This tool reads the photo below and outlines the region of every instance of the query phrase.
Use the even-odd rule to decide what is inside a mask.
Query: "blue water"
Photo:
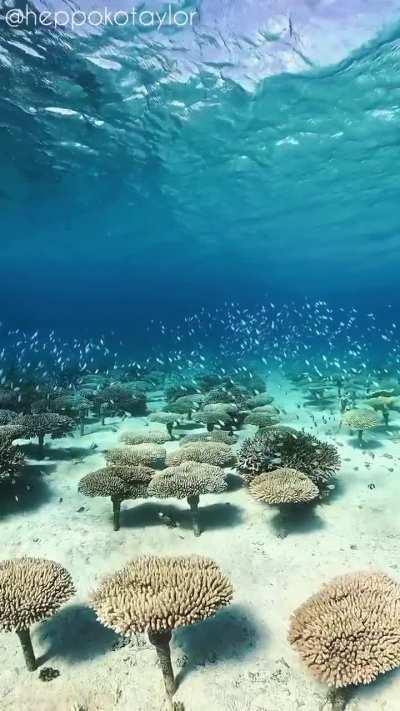
[[[76,334],[114,330],[122,337],[141,342],[150,318],[176,324],[203,306],[212,309],[233,300],[253,310],[267,298],[283,302],[323,298],[333,304],[383,312],[387,302],[398,308],[399,233],[399,30],[396,3],[382,5],[351,3],[303,3],[291,9],[287,3],[272,2],[269,13],[262,3],[251,2],[245,7],[236,2],[198,5],[199,18],[195,27],[158,32],[112,28],[77,33],[28,28],[12,29],[3,21],[0,26],[0,119],[1,191],[0,288],[1,320],[10,327],[57,329],[61,333]]]

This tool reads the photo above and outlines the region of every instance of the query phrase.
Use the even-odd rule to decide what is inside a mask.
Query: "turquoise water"
[[[93,327],[124,330],[132,317],[141,326],[150,318],[170,318],[231,299],[251,305],[262,301],[266,292],[281,300],[306,296],[332,299],[334,303],[379,305],[396,299],[398,209],[398,28],[388,7],[377,21],[373,6],[352,19],[349,10],[326,11],[325,26],[323,10],[295,20],[292,38],[289,33],[289,12],[277,14],[275,34],[267,32],[268,18],[264,11],[261,26],[242,27],[245,13],[225,4],[189,29],[153,32],[112,28],[78,36],[62,32],[15,30],[2,26],[1,81],[2,226],[1,251],[1,298],[11,323],[82,328],[89,315]]]

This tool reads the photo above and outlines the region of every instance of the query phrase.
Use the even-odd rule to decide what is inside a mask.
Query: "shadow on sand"
[[[233,492],[245,487],[245,483],[243,479],[240,475],[233,473],[228,473],[226,476],[226,481],[228,486],[227,491]]]
[[[165,514],[177,523],[178,527],[184,530],[192,530],[192,521],[189,507],[185,509],[172,504],[149,502],[135,505],[132,501],[132,506],[121,511],[121,527],[142,528],[153,525],[161,525],[159,514],[161,513]],[[200,496],[199,515],[200,525],[203,531],[225,528],[229,528],[240,524],[242,519],[242,510],[228,502],[218,503],[210,505],[203,505]],[[127,507],[131,502],[126,502]]]
[[[367,686],[357,687],[352,691],[351,699],[358,700],[360,709],[364,709],[364,703],[368,701],[368,705],[376,703],[378,709],[379,705],[379,695],[384,691],[390,687],[393,686],[397,687],[400,682],[400,669],[396,669],[386,673],[378,677],[377,680]],[[398,697],[398,691],[395,696]]]
[[[177,681],[178,685],[197,667],[229,660],[240,661],[253,652],[261,641],[265,646],[265,629],[260,627],[249,610],[239,605],[232,605],[227,609],[220,611],[216,616],[196,625],[178,629],[174,634],[174,644],[180,648],[185,657],[185,663],[177,675]]]
[[[23,513],[35,510],[52,499],[53,496],[47,483],[45,475],[50,473],[55,469],[55,465],[43,463],[44,464],[27,465],[23,467],[21,476],[12,484],[7,481],[2,483],[0,489],[0,518]]]
[[[325,525],[324,521],[320,518],[315,504],[296,505],[279,508],[270,522],[276,535],[280,537],[284,538],[293,534],[308,534],[322,529]]]
[[[37,634],[42,643],[47,643],[49,649],[39,658],[39,664],[43,664],[55,657],[59,657],[68,661],[73,664],[78,664],[102,655],[111,651],[113,644],[118,643],[119,637],[116,633],[104,627],[97,621],[94,611],[83,605],[76,604],[67,607],[59,611],[56,616],[42,623]]]
[[[62,444],[52,445],[51,442],[46,442],[44,449],[43,456],[40,460],[39,453],[39,449],[38,445],[33,443],[18,445],[26,457],[31,459],[35,459],[41,462],[66,461],[83,458],[93,454],[99,451],[98,448],[92,449],[89,447],[62,447]]]
[[[336,478],[332,478],[329,483],[335,489],[327,490],[326,495],[324,494],[321,499],[316,502],[315,506],[328,506],[333,503],[344,495],[346,491],[346,483],[343,478],[340,477]]]
[[[350,439],[345,443],[350,447],[361,452],[365,451],[378,449],[384,447],[384,443],[377,439],[370,437],[366,437],[363,441],[361,447],[356,436],[355,436]]]

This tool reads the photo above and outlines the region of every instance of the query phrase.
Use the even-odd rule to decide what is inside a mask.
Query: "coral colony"
[[[348,447],[366,453],[391,435],[392,419],[400,408],[400,384],[397,372],[398,352],[392,350],[387,367],[365,366],[360,354],[350,367],[344,357],[338,377],[338,355],[301,358],[294,342],[295,359],[282,357],[268,368],[268,353],[257,361],[253,353],[251,366],[241,361],[229,369],[210,354],[207,370],[204,355],[196,360],[193,352],[185,364],[182,352],[143,363],[119,362],[106,366],[83,367],[82,356],[73,364],[66,345],[57,342],[53,333],[50,346],[62,367],[44,361],[27,366],[22,357],[16,366],[8,366],[5,350],[0,397],[0,488],[4,499],[14,491],[29,498],[29,486],[22,486],[36,460],[45,461],[61,454],[66,436],[87,447],[89,434],[106,432],[106,418],[115,434],[115,445],[97,452],[99,466],[87,470],[75,489],[77,497],[109,498],[112,508],[97,519],[100,530],[118,540],[129,510],[144,501],[157,503],[153,525],[178,526],[162,508],[174,501],[186,500],[189,533],[213,546],[213,530],[207,530],[206,513],[214,497],[228,501],[233,481],[242,491],[244,505],[258,510],[266,539],[274,534],[261,516],[270,507],[277,510],[285,523],[279,537],[290,539],[290,527],[299,515],[306,519],[328,502],[344,474],[335,435],[348,437]],[[359,571],[332,580],[293,613],[291,620],[279,620],[283,630],[289,625],[289,642],[315,677],[327,685],[327,709],[343,710],[356,686],[371,683],[377,676],[400,666],[400,585],[382,572]],[[87,579],[87,602],[95,611],[99,621],[127,639],[144,633],[156,650],[170,708],[181,708],[173,698],[180,687],[171,662],[170,642],[176,629],[201,623],[230,603],[237,591],[215,561],[196,554],[196,540],[192,538],[193,556],[134,556],[123,569],[104,578],[90,594],[95,581]],[[0,562],[0,629],[18,635],[28,671],[35,671],[41,663],[32,650],[31,629],[56,613],[76,592],[69,572],[53,561],[34,557],[18,557]],[[309,427],[296,427],[296,414],[288,420],[285,395],[296,392],[297,406],[308,417]],[[280,377],[280,396],[271,395],[276,374]],[[318,421],[329,427],[329,438],[318,433]],[[51,679],[58,675],[51,670],[42,676]],[[292,586],[296,586],[296,570],[292,571]],[[135,669],[131,671],[131,684],[135,683]],[[110,521],[116,534],[108,533]],[[173,542],[176,531],[168,533]]]

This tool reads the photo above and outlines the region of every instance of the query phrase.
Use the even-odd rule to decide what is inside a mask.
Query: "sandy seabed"
[[[104,465],[104,450],[119,444],[119,437],[124,430],[143,429],[147,418],[112,419],[103,427],[98,423],[88,425],[85,435],[49,441],[45,459],[41,463],[34,459],[35,445],[28,444],[30,492],[20,491],[18,501],[4,502],[0,524],[1,559],[26,555],[55,559],[71,572],[78,594],[51,619],[32,628],[32,640],[41,665],[58,669],[61,674],[50,682],[40,681],[39,672],[27,673],[15,634],[0,634],[0,709],[18,711],[158,711],[166,708],[161,675],[154,650],[143,635],[128,643],[100,625],[86,600],[104,573],[114,572],[133,557],[144,554],[175,555],[199,554],[212,557],[233,582],[235,593],[232,605],[202,624],[174,632],[171,653],[179,684],[176,700],[184,703],[185,711],[319,711],[326,691],[312,678],[287,640],[290,612],[335,575],[358,570],[380,570],[398,579],[400,519],[400,419],[396,414],[387,432],[383,428],[366,435],[366,446],[359,450],[355,439],[339,427],[339,416],[313,407],[304,408],[302,395],[286,381],[268,378],[269,391],[285,412],[283,423],[305,429],[338,446],[342,462],[335,492],[299,525],[293,525],[285,539],[277,536],[278,511],[253,501],[246,489],[232,483],[231,490],[221,495],[201,497],[201,524],[205,532],[197,539],[193,535],[186,501],[129,501],[122,503],[121,530],[113,532],[111,502],[104,498],[88,499],[77,492],[80,477]],[[348,711],[397,711],[400,707],[400,670],[384,676],[376,684],[357,690],[347,707]],[[166,527],[158,512],[168,513],[178,524],[175,528]],[[252,426],[240,431],[240,441],[257,431]],[[167,448],[173,450],[179,443],[169,442]],[[152,410],[164,403],[152,403]]]

